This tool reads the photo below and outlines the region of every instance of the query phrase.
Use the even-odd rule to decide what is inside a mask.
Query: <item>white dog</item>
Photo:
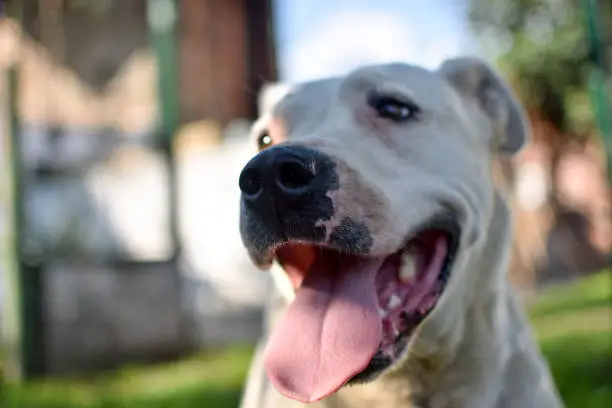
[[[242,239],[254,263],[263,269],[272,267],[279,291],[270,299],[266,336],[258,347],[243,399],[242,408],[280,408],[312,404],[319,407],[542,408],[562,407],[546,363],[541,356],[506,277],[511,239],[509,210],[492,182],[491,167],[494,154],[516,154],[529,138],[522,110],[500,78],[482,61],[472,58],[458,58],[447,61],[435,72],[404,64],[367,66],[345,76],[306,83],[292,88],[265,110],[253,130],[260,152],[243,169],[239,181],[242,192],[240,222]]]

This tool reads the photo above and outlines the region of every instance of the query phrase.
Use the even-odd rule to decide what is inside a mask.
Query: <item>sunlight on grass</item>
[[[612,399],[612,306],[610,302],[612,295],[612,271],[608,270],[595,275],[585,278],[573,285],[551,288],[543,293],[530,309],[530,315],[544,354],[548,361],[558,388],[565,403],[568,408],[608,408]]]
[[[612,268],[596,274],[582,279],[570,285],[565,285],[557,287],[552,287],[538,295],[534,304],[530,305],[529,314],[531,318],[537,318],[574,311],[578,309],[582,309],[610,305],[610,296],[612,296]]]
[[[222,350],[211,350],[177,362],[143,367],[127,367],[117,372],[98,376],[92,379],[51,379],[33,382],[23,386],[1,386],[0,391],[0,408],[234,408],[238,406],[242,384],[246,375],[252,351],[250,346],[235,346]],[[610,270],[588,277],[570,286],[556,287],[545,290],[530,307],[530,316],[563,398],[569,408],[604,408],[612,397],[612,307],[610,303],[612,292]]]
[[[126,368],[115,373],[99,376],[92,380],[66,379],[52,379],[37,381],[22,387],[6,386],[0,391],[0,407],[5,408],[117,408],[121,407],[140,408],[173,407],[177,408],[208,407],[236,407],[239,401],[241,390],[252,351],[251,347],[233,347],[221,351],[204,353],[178,362],[145,367],[136,367]]]

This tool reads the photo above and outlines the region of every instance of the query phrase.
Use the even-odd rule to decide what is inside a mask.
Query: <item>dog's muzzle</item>
[[[268,376],[278,391],[287,397],[307,403],[323,398],[347,384],[373,380],[403,355],[411,335],[436,305],[445,288],[457,249],[460,231],[454,216],[436,215],[422,221],[422,225],[408,231],[403,244],[385,254],[371,255],[373,239],[363,219],[339,217],[342,208],[335,190],[352,186],[340,186],[335,162],[324,153],[299,145],[281,144],[260,152],[247,164],[240,175],[239,184],[242,191],[240,227],[243,241],[253,260],[260,268],[267,268],[275,259],[285,272],[295,292],[295,297],[269,339],[264,362]],[[300,333],[300,339],[295,339],[295,333]]]

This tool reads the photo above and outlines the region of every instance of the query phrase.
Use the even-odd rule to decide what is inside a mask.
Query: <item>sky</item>
[[[478,54],[478,49],[467,31],[465,0],[387,0],[383,1],[365,0],[275,0],[275,25],[279,66],[281,81],[296,82],[345,72],[364,63],[396,61],[403,61],[434,68],[446,57],[462,54]]]

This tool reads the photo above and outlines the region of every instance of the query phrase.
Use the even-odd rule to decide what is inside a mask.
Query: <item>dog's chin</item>
[[[377,350],[365,368],[358,372],[347,381],[347,385],[370,382],[400,361],[406,352],[412,335],[421,324],[434,309],[443,294],[452,272],[453,264],[459,245],[460,229],[458,222],[452,217],[431,218],[423,227],[410,232],[400,249],[383,257],[380,269],[376,272],[375,285],[378,302],[378,311],[382,328],[381,340]],[[300,288],[314,263],[330,259],[330,268],[340,268],[342,264],[358,264],[373,258],[365,254],[353,253],[346,249],[329,248],[323,245],[304,242],[290,241],[274,248],[273,256],[287,275],[295,293],[299,294]]]

